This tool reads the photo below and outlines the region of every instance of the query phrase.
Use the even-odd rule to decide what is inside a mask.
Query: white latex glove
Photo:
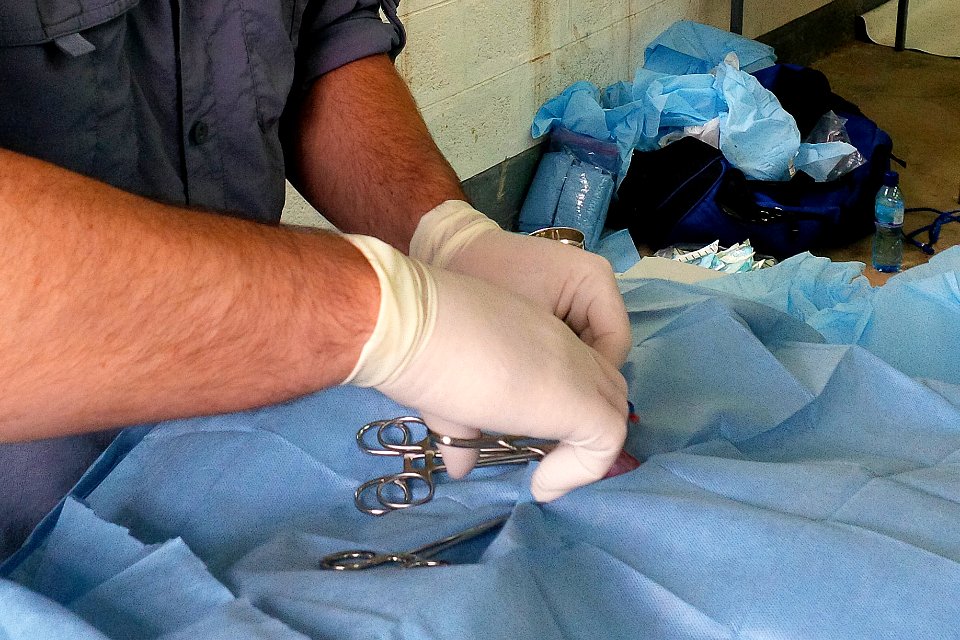
[[[538,501],[550,501],[575,488],[602,478],[621,450],[626,434],[627,405],[625,380],[612,364],[573,334],[562,322],[524,298],[469,276],[432,268],[405,256],[376,239],[363,236],[346,236],[367,258],[379,277],[381,298],[377,324],[346,383],[377,388],[395,400],[419,410],[427,424],[437,432],[459,437],[479,430],[560,440],[560,445],[542,460],[532,479],[531,492]],[[455,478],[466,474],[474,462],[473,450],[444,451],[444,463]]]
[[[421,219],[411,241],[410,255],[428,264],[476,277],[524,296],[566,323],[583,341],[597,350],[618,368],[624,364],[631,345],[630,325],[625,307],[610,264],[600,256],[551,240],[510,233],[463,201],[449,200],[430,211]]]

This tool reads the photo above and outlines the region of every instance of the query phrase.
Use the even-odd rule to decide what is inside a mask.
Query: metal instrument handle
[[[422,454],[433,447],[429,435],[429,431],[421,418],[409,416],[373,421],[361,427],[356,436],[356,441],[361,451],[370,455],[395,457],[410,454]],[[421,425],[427,434],[420,440],[414,442],[409,424]],[[376,438],[379,448],[366,443],[367,434],[374,429],[376,430]],[[400,442],[392,442],[384,436],[392,432],[400,433]]]
[[[413,500],[413,492],[404,478],[399,478],[395,475],[385,476],[366,481],[355,490],[354,498],[355,504],[358,510],[369,515],[379,516],[392,511],[420,504]],[[403,495],[402,502],[395,502],[388,499],[383,492],[383,486],[392,484],[400,489]],[[364,496],[370,493],[372,488],[378,507],[369,505]]]
[[[354,494],[355,507],[360,511],[369,515],[383,515],[391,511],[422,505],[433,499],[436,486],[433,473],[446,471],[440,452],[428,451],[424,456],[404,456],[404,463],[402,472],[386,475],[366,481],[357,488]],[[521,450],[493,451],[481,450],[479,458],[475,466],[480,467],[520,464],[541,459],[543,455],[539,450]],[[384,493],[391,488],[391,484],[402,492],[400,499],[392,499]],[[377,506],[373,506],[375,496]],[[421,482],[423,486],[418,492]]]
[[[401,568],[416,568],[446,566],[447,562],[426,559],[411,553],[381,554],[366,550],[350,550],[331,554],[321,559],[320,568],[327,570],[362,570],[393,563]]]
[[[497,435],[482,433],[478,438],[461,438],[440,434],[428,429],[430,439],[435,443],[453,447],[494,451],[513,452],[525,452],[537,455],[541,458],[551,451],[557,446],[557,442],[526,437],[505,435]]]
[[[356,508],[366,514],[379,516],[392,511],[421,505],[430,501],[434,497],[436,485],[433,476],[434,472],[445,471],[445,465],[437,464],[428,468],[410,469],[398,473],[386,475],[366,481],[355,490],[354,499]],[[481,457],[476,464],[476,467],[496,466],[514,464],[523,464],[541,458],[536,453],[498,453],[487,457]],[[403,494],[399,501],[390,499],[384,492],[391,485],[398,487]],[[425,495],[415,498],[417,492],[411,483],[423,483],[426,490]],[[371,506],[373,499],[365,496],[373,492],[378,506]]]
[[[525,451],[536,452],[542,457],[556,446],[557,442],[524,437],[483,433],[478,438],[458,438],[431,431],[422,418],[411,416],[402,416],[397,418],[373,421],[363,426],[357,433],[356,440],[359,448],[367,454],[393,457],[410,454],[423,455],[427,450],[436,449],[436,444],[462,448],[488,450],[492,452]],[[414,441],[410,425],[417,425],[424,428],[425,435],[422,439]],[[369,445],[366,441],[367,434],[375,429],[379,448]],[[399,442],[392,441],[385,435],[394,431],[400,434]]]
[[[382,476],[361,484],[354,493],[355,506],[362,512],[373,515],[382,515],[390,511],[424,504],[433,498],[435,490],[433,473],[446,470],[437,445],[467,448],[478,450],[477,467],[518,464],[541,459],[556,446],[555,442],[522,437],[482,433],[478,438],[456,438],[431,431],[422,419],[411,415],[369,422],[358,431],[356,440],[360,450],[372,455],[402,457],[404,466],[400,473]],[[425,435],[422,439],[415,441],[411,425],[423,428]],[[375,430],[378,447],[367,443],[368,434]],[[398,490],[402,493],[400,500],[391,499],[385,492]],[[375,493],[377,506],[372,506],[371,490]],[[422,481],[426,490],[416,491]]]
[[[427,544],[408,552],[388,553],[378,553],[367,550],[351,550],[329,554],[320,560],[320,568],[328,570],[361,570],[393,563],[401,568],[414,568],[448,566],[447,562],[429,559],[433,556],[503,525],[509,517],[510,512],[499,516]]]

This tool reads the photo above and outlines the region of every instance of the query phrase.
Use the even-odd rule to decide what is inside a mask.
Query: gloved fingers
[[[597,352],[591,352],[598,369],[593,385],[586,385],[570,395],[570,410],[555,426],[555,436],[561,443],[544,458],[531,481],[531,491],[536,500],[543,502],[555,499],[576,488],[603,478],[620,454],[626,438],[628,413],[627,384],[622,374]]]
[[[613,326],[607,331],[598,328],[594,322],[588,329],[580,335],[581,339],[599,353],[609,362],[618,368],[624,364],[632,346],[629,322],[625,327]],[[599,318],[599,322],[607,322],[618,324],[614,315],[604,315]]]
[[[611,406],[618,407],[622,405],[626,407],[626,401],[628,386],[623,374],[608,359],[596,350],[590,347],[586,347],[600,373],[598,380],[598,390]]]
[[[518,235],[504,231],[464,203],[444,203],[423,219],[411,247],[412,255],[422,256],[430,263],[479,278],[523,296],[562,320],[589,345],[593,347],[618,368],[625,362],[630,346],[630,328],[625,307],[609,262],[600,256],[543,238]]]
[[[590,353],[597,367],[592,385],[588,384],[577,389],[569,388],[559,395],[570,399],[572,406],[579,407],[581,415],[566,421],[569,429],[565,433],[551,436],[561,440],[560,448],[568,447],[562,441],[575,442],[578,449],[584,449],[585,459],[595,458],[601,462],[593,462],[584,473],[573,473],[563,491],[602,478],[622,446],[626,434],[620,434],[621,426],[626,424],[628,411],[627,394],[627,384],[622,374],[602,356],[582,344],[580,350]],[[475,465],[478,457],[477,449],[439,445],[449,476],[458,479],[466,476]],[[423,413],[424,420],[433,432],[460,438],[473,438],[480,435],[480,431],[455,420],[441,417],[435,414]],[[563,422],[545,408],[535,414],[558,426]],[[609,461],[590,453],[612,447],[616,450]],[[605,424],[614,426],[600,427],[592,417],[596,415],[605,416]],[[525,430],[511,435],[528,435]],[[570,415],[568,411],[562,410],[563,414]],[[530,397],[531,407],[535,401]]]
[[[447,473],[451,478],[458,479],[465,477],[475,465],[479,454],[477,449],[439,445],[440,450]],[[480,430],[431,414],[424,414],[423,418],[427,425],[433,432],[458,438],[477,438],[480,434]]]
[[[627,399],[628,391],[628,386],[626,380],[620,372],[612,367],[603,357],[598,355],[598,360],[601,361],[601,369],[606,379],[606,384],[600,384],[598,391],[607,403],[617,411],[621,413],[624,420],[626,419],[629,412]]]
[[[614,339],[607,335],[597,335],[592,327],[588,325],[586,329],[578,333],[578,337],[586,344],[591,347],[608,362],[612,364],[616,364],[615,360],[616,356]]]
[[[611,272],[608,279],[605,274],[598,274],[596,278],[583,280],[570,303],[570,309],[565,320],[584,342],[595,349],[617,368],[621,367],[626,361],[632,343],[629,320],[624,302]]]
[[[539,240],[538,252],[529,254],[522,274],[529,282],[512,287],[517,291],[531,283],[539,283],[538,289],[531,291],[518,291],[535,302],[546,304],[554,315],[565,322],[584,342],[595,349],[618,368],[625,362],[631,345],[630,325],[625,305],[609,262],[600,256],[544,239],[523,237],[518,239],[518,248]]]
[[[605,412],[603,420],[595,423],[588,429],[592,432],[587,439],[580,441],[564,441],[559,445],[541,461],[531,480],[531,493],[538,502],[547,502],[558,498],[572,490],[603,478],[615,461],[622,450],[626,437],[626,419],[611,407],[610,411]]]

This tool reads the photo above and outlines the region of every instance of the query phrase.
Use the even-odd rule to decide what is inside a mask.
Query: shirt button
[[[192,126],[190,133],[190,138],[193,143],[197,145],[201,145],[205,143],[209,136],[209,127],[203,120],[199,120]]]

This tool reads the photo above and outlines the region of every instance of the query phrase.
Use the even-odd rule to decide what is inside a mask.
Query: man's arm
[[[625,435],[626,385],[622,376],[556,319],[523,298],[470,277],[426,266],[371,237],[293,231],[159,205],[36,160],[0,150],[0,300],[0,378],[6,382],[0,400],[0,441],[31,439],[152,420],[229,411],[274,402],[343,382],[375,387],[405,405],[416,408],[433,423],[558,438],[563,443],[543,460],[532,481],[533,496],[547,500],[603,476],[621,448]]]
[[[386,55],[365,57],[322,75],[310,87],[299,116],[299,129],[295,143],[295,184],[308,199],[342,230],[373,235],[426,263],[473,276],[529,298],[546,311],[565,321],[582,339],[619,367],[625,361],[630,345],[630,329],[624,305],[608,262],[587,252],[571,253],[557,243],[505,232],[467,204],[456,175],[434,143],[410,93]]]
[[[322,75],[313,83],[304,100],[299,117],[299,129],[295,143],[295,171],[292,180],[305,197],[339,228],[345,231],[376,236],[405,252],[422,215],[444,201],[465,199],[458,178],[433,141],[409,91],[386,54],[361,59]]]
[[[229,411],[276,402],[339,383],[349,374],[374,327],[378,313],[379,289],[376,273],[358,250],[334,234],[292,231],[161,205],[33,159],[0,149],[0,375],[5,387],[0,399],[0,441],[31,439],[153,420]]]

